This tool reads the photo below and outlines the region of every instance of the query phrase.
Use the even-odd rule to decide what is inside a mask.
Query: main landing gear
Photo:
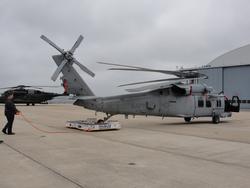
[[[212,117],[212,121],[215,125],[216,124],[220,123],[220,116],[219,115],[215,115]]]
[[[26,102],[26,106],[29,106],[31,104],[29,103],[27,103]],[[32,105],[33,106],[35,106],[35,103],[31,103]]]
[[[186,123],[190,123],[191,121],[191,117],[184,117],[184,119]]]
[[[105,114],[108,116],[103,118],[104,119],[100,119],[96,122],[99,123],[104,123],[105,122],[113,116],[112,114]]]

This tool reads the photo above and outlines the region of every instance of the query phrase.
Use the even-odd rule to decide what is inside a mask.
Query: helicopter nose
[[[95,107],[94,106],[94,101],[92,100],[86,100],[85,103],[86,107],[91,108]]]
[[[86,108],[90,108],[94,106],[93,100],[78,100],[76,101],[75,101],[74,105],[77,105],[82,106]]]
[[[84,101],[83,99],[82,104],[84,107],[88,107],[89,105],[89,101],[85,100]]]

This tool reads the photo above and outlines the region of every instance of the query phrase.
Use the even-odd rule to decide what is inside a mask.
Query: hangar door
[[[241,101],[241,107],[244,108],[250,108],[250,66],[239,66],[235,67],[225,67],[223,68],[224,76],[224,94],[230,98],[235,95],[239,96],[239,97]]]

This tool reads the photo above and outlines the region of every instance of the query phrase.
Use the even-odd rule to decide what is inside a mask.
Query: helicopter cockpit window
[[[210,100],[206,100],[206,107],[210,108],[211,106],[211,101]]]
[[[41,91],[37,90],[36,92],[35,90],[35,94],[41,94]]]
[[[34,94],[36,92],[33,90],[28,90],[28,94]]]
[[[165,90],[165,95],[169,95],[170,94],[170,90],[168,89]]]
[[[204,107],[204,101],[200,99],[198,101],[198,107]]]

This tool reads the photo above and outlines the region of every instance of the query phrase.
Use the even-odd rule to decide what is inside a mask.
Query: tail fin
[[[94,96],[94,94],[87,84],[85,82],[77,72],[73,66],[73,63],[68,63],[66,64],[65,64],[61,71],[63,75],[62,78],[63,84],[62,84],[65,90],[64,93],[67,94],[73,94],[79,96]],[[60,66],[64,58],[64,56],[62,55],[55,55],[51,57],[53,58],[53,59],[57,65],[58,66]]]
[[[86,73],[93,77],[96,75],[90,70],[74,58],[74,53],[81,43],[83,39],[83,35],[80,35],[70,50],[66,51],[58,46],[48,38],[43,35],[42,34],[40,38],[49,44],[54,48],[62,54],[60,55],[51,56],[56,63],[58,67],[54,73],[51,78],[54,82],[62,71],[63,76],[62,78],[63,82],[63,85],[65,89],[65,94],[71,94],[85,96],[93,96],[94,94],[88,86],[81,77],[76,71],[73,67],[73,64],[76,64],[82,70]]]

